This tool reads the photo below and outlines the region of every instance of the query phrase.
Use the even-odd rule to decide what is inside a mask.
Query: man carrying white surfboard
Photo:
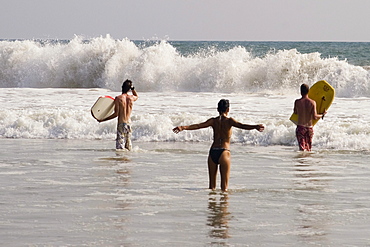
[[[118,118],[117,127],[116,149],[123,149],[132,150],[131,137],[131,125],[130,127],[132,109],[133,107],[133,103],[138,99],[138,95],[130,80],[125,80],[122,85],[122,94],[115,97],[114,104],[114,112],[109,116],[105,118],[97,121],[101,122],[113,119],[117,117]],[[131,89],[132,95],[127,94]]]
[[[306,84],[302,84],[300,88],[301,93],[302,97],[296,100],[294,106],[294,114],[298,114],[298,119],[296,131],[296,135],[300,151],[311,151],[313,134],[314,134],[313,129],[313,121],[325,117],[326,111],[322,114],[318,114],[316,108],[316,102],[308,97],[309,90],[309,86]]]

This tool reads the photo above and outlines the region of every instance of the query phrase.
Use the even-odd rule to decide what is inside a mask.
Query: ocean
[[[0,40],[0,244],[7,246],[370,246],[370,169],[368,165],[370,140],[370,85],[370,43],[328,42],[238,42],[149,40],[145,41],[117,40],[107,36],[86,40],[78,36],[70,40]],[[243,123],[265,125],[265,132],[233,130],[231,150],[232,159],[229,192],[208,191],[207,157],[212,138],[211,130],[184,131],[176,135],[171,131],[175,126],[202,122],[217,115],[217,103],[222,97],[230,100],[230,116]],[[313,152],[299,152],[295,136],[295,125],[289,120],[295,99],[299,98],[299,87],[303,82],[311,85],[320,80],[326,80],[336,89],[336,97],[325,118],[314,126]],[[132,79],[140,99],[135,102],[132,118],[133,152],[116,152],[115,145],[116,120],[99,123],[91,117],[90,109],[98,97],[104,95],[117,96],[124,79]]]

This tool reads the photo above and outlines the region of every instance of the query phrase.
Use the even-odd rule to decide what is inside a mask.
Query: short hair
[[[225,99],[221,99],[218,103],[218,107],[217,109],[220,114],[224,113],[229,107],[229,100]]]
[[[122,93],[127,93],[132,87],[132,81],[127,79],[127,80],[124,81],[122,85]]]
[[[300,88],[301,94],[302,95],[307,95],[309,91],[309,86],[306,84],[302,84]]]

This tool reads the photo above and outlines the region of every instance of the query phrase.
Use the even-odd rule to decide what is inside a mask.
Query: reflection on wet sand
[[[209,237],[217,239],[225,239],[230,238],[229,232],[229,228],[228,223],[231,218],[231,214],[228,210],[228,193],[221,193],[219,194],[215,192],[211,192],[209,195],[208,204],[208,210],[207,225],[211,227],[209,233]]]
[[[331,221],[330,216],[325,212],[329,212],[330,202],[326,190],[329,186],[330,176],[327,171],[325,172],[325,166],[320,165],[320,160],[313,154],[304,152],[297,156],[297,161],[294,166],[294,175],[296,178],[294,184],[295,189],[300,196],[298,198],[299,202],[296,209],[295,226],[296,230],[298,231],[302,241],[325,242],[329,231],[328,227]]]

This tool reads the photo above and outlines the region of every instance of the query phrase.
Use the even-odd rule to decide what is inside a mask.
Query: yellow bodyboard
[[[310,89],[308,95],[308,97],[316,102],[316,110],[318,114],[322,114],[326,109],[326,112],[334,100],[335,94],[335,90],[329,83],[324,80],[323,80],[316,82]],[[290,119],[293,123],[297,124],[298,120],[298,115],[293,113],[290,118]],[[319,120],[313,120],[313,125],[315,125],[318,121]]]

